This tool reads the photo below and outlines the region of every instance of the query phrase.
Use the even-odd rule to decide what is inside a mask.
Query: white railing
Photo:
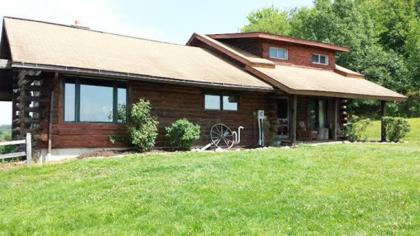
[[[19,157],[26,156],[26,162],[28,166],[31,166],[32,162],[32,151],[31,134],[29,133],[26,134],[26,139],[20,140],[16,140],[10,141],[0,142],[0,146],[17,145],[25,144],[26,146],[26,151],[3,154],[0,154],[0,160],[8,159],[13,158]]]

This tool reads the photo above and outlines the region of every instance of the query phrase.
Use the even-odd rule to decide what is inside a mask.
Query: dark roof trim
[[[252,32],[250,33],[237,33],[215,34],[206,35],[214,39],[228,39],[251,38],[258,38],[278,41],[309,46],[317,47],[331,50],[341,52],[349,52],[351,48],[343,47],[331,44],[318,42],[319,41],[308,40],[296,38],[280,35],[258,32]]]
[[[194,45],[194,40],[200,41],[201,42],[209,46],[219,52],[239,62],[240,64],[245,65],[249,65],[263,67],[267,67],[274,68],[275,64],[273,63],[269,63],[271,64],[260,62],[256,63],[251,61],[245,57],[242,56],[236,53],[231,50],[229,50],[218,44],[224,44],[216,40],[210,38],[210,40],[198,34],[194,33],[191,37],[187,43],[187,45]],[[217,43],[210,41],[212,40],[217,42]]]
[[[132,80],[142,81],[149,82],[157,82],[171,84],[175,84],[195,86],[201,87],[216,88],[238,90],[256,91],[267,92],[271,92],[275,90],[274,88],[270,88],[255,86],[245,86],[232,84],[222,83],[215,83],[195,81],[177,79],[175,78],[170,78],[151,76],[147,75],[135,74],[119,72],[103,70],[80,68],[63,66],[51,65],[38,64],[19,62],[14,62],[11,64],[11,68],[18,69],[32,69],[46,71],[57,72],[61,73],[85,75],[90,76],[101,76],[110,78],[114,78]]]

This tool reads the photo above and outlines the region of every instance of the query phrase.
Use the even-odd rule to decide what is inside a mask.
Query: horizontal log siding
[[[275,103],[270,94],[267,93],[235,91],[211,91],[212,93],[223,92],[227,94],[240,94],[239,111],[235,112],[229,111],[204,111],[204,93],[210,91],[203,88],[162,84],[130,81],[128,85],[129,106],[141,98],[150,100],[152,107],[152,112],[159,122],[159,133],[156,145],[158,147],[164,147],[168,146],[168,140],[165,136],[164,128],[176,120],[182,118],[186,118],[191,121],[200,125],[202,133],[200,140],[195,145],[206,145],[209,141],[209,131],[211,126],[216,123],[221,122],[226,124],[235,131],[240,124],[246,128],[241,132],[241,144],[245,146],[253,146],[257,144],[258,135],[256,115],[256,112],[259,108],[265,110],[268,116],[274,115]],[[121,134],[126,132],[126,126],[115,124],[99,124],[91,123],[87,124],[79,123],[64,123],[64,79],[60,76],[59,80],[54,85],[54,89],[56,96],[56,101],[54,105],[52,141],[53,148],[90,148],[113,147],[123,147],[128,145],[121,143],[112,144],[109,140],[109,136],[115,134]],[[39,146],[46,147],[46,142],[42,142]]]
[[[209,143],[209,135],[210,129],[213,124],[221,122],[235,130],[241,125],[245,127],[241,134],[241,144],[248,146],[256,145],[258,135],[256,115],[256,111],[259,109],[265,110],[269,115],[272,112],[274,103],[270,101],[270,97],[267,93],[245,92],[213,91],[199,88],[176,86],[164,86],[156,84],[137,83],[133,83],[130,90],[131,94],[130,99],[130,103],[134,103],[141,98],[149,99],[153,107],[153,115],[157,117],[159,122],[159,136],[157,142],[157,146],[168,146],[168,141],[165,135],[164,127],[168,126],[177,119],[186,118],[191,121],[200,125],[202,134],[200,139],[197,144],[202,145]],[[239,94],[240,99],[239,104],[239,111],[208,111],[204,110],[204,94],[207,92],[212,93]]]

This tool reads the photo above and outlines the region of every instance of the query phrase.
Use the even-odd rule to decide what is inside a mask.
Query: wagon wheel
[[[234,138],[232,130],[224,124],[220,123],[216,124],[211,127],[210,135],[212,144],[220,148],[228,148],[228,149],[232,147],[234,143]]]

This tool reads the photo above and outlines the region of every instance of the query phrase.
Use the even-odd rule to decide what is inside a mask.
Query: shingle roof
[[[402,95],[363,78],[354,78],[341,75],[329,70],[306,68],[295,66],[276,65],[276,68],[271,68],[253,67],[253,69],[260,73],[260,76],[267,76],[271,78],[273,85],[282,89],[289,93],[301,95],[314,95],[323,96],[342,97],[360,99],[400,100],[404,100],[406,97]]]
[[[5,17],[4,24],[11,51],[12,64],[26,64],[47,65],[110,71],[172,79],[182,81],[186,81],[242,87],[266,89],[271,90],[271,86],[209,52],[201,48],[173,44],[154,41],[84,29],[68,26],[36,21]]]

